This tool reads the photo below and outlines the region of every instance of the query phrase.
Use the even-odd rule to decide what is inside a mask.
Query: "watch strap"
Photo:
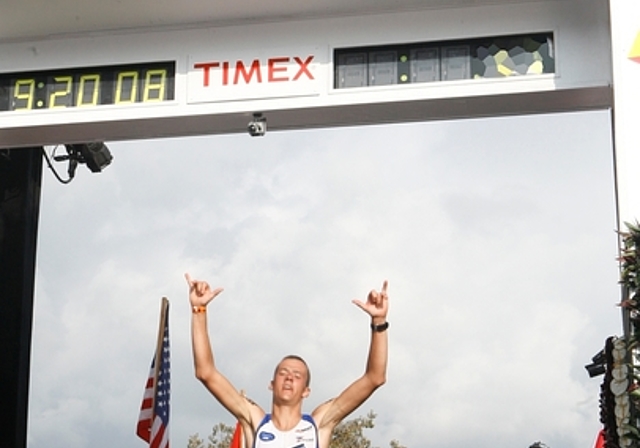
[[[377,325],[376,325],[372,323],[371,326],[372,331],[377,332],[382,332],[388,329],[389,325],[389,322],[387,321],[381,324]]]

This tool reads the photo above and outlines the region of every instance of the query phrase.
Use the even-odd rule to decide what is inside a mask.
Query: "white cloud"
[[[465,446],[527,446],[536,440],[571,448],[591,443],[597,429],[597,380],[588,379],[582,367],[618,327],[613,188],[607,113],[595,113],[268,134],[264,139],[226,136],[111,144],[114,164],[98,176],[80,175],[68,186],[60,186],[45,173],[40,240],[29,433],[31,448],[81,446],[88,434],[93,446],[135,446],[134,425],[155,339],[160,297],[171,298],[172,367],[172,446],[185,446],[189,433],[206,436],[215,422],[232,420],[193,378],[184,271],[226,288],[210,307],[209,323],[218,362],[228,377],[266,408],[269,402],[268,381],[279,357],[297,352],[310,362],[313,378],[309,409],[336,394],[364,370],[368,337],[368,318],[349,302],[389,279],[391,296],[389,381],[356,415],[374,409],[378,414],[373,444],[384,446],[393,438],[408,446],[434,445],[455,448]]]

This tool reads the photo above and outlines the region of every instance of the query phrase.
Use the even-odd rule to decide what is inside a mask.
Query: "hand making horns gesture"
[[[219,294],[223,291],[223,288],[216,288],[213,291],[207,281],[193,280],[188,273],[185,273],[185,277],[189,287],[189,299],[192,306],[197,307],[204,307]]]
[[[388,300],[387,289],[388,283],[385,279],[381,291],[372,290],[368,295],[366,303],[356,299],[355,298],[352,302],[367,313],[373,318],[386,318],[388,311]]]

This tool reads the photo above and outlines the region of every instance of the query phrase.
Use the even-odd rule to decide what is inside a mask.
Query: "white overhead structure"
[[[611,43],[607,0],[402,0],[325,0],[298,2],[237,0],[233,2],[194,0],[181,3],[153,0],[97,0],[71,1],[25,0],[0,4],[0,147],[244,132],[253,113],[263,113],[271,130],[477,117],[608,108],[612,106]],[[510,47],[488,49],[493,41]],[[539,42],[528,48],[532,37]]]
[[[86,0],[80,2],[74,0],[22,0],[2,2],[0,18],[0,41],[42,40],[50,37],[97,32],[120,32],[128,30],[153,29],[162,29],[170,27],[191,27],[195,26],[214,27],[260,23],[348,16],[354,16],[423,9],[461,8],[487,5],[525,3],[537,0],[323,0],[307,0],[302,2],[247,0],[228,1],[224,0],[190,0],[179,7],[173,0]]]

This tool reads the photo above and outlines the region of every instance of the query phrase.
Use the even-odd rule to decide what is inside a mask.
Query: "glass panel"
[[[369,53],[369,67],[370,85],[382,85],[397,84],[397,61],[398,63],[397,51],[378,51]]]
[[[466,79],[470,78],[470,70],[469,45],[458,45],[460,46],[443,47],[442,52],[442,75],[441,79],[444,81]]]
[[[432,82],[440,80],[440,65],[439,52],[438,48],[418,48],[410,51],[411,71],[411,82]]]
[[[362,87],[367,85],[367,55],[364,51],[357,53],[341,54],[338,59],[338,88]]]
[[[555,64],[552,32],[532,35],[503,36],[456,41],[407,44],[377,47],[335,50],[336,70],[335,88],[371,86],[486,78],[497,78],[546,74],[555,73]]]

